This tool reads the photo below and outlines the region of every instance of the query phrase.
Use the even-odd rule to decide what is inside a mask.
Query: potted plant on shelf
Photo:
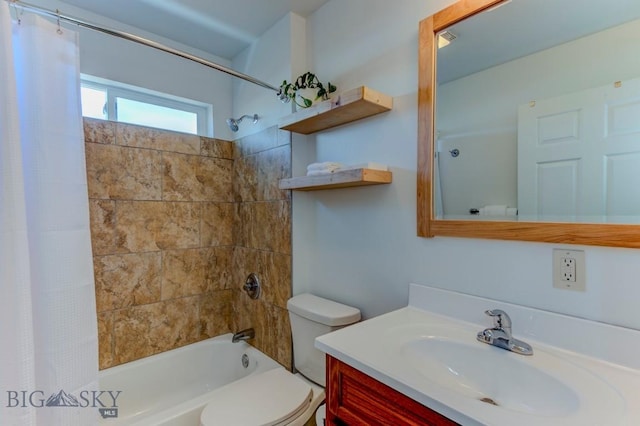
[[[316,75],[310,72],[306,72],[298,77],[295,81],[290,83],[284,80],[280,87],[279,95],[283,101],[293,100],[296,105],[302,108],[307,108],[313,105],[314,102],[321,101],[329,99],[329,95],[337,90],[336,86],[328,82],[326,88],[318,79]]]

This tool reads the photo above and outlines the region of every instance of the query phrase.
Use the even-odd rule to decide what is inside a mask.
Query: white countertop
[[[411,284],[409,306],[317,338],[316,347],[430,408],[463,425],[598,425],[640,425],[640,332],[529,308],[429,287]],[[438,383],[422,371],[419,364],[406,358],[406,342],[432,338],[433,330],[442,330],[474,349],[493,351],[489,356],[498,356],[500,361],[483,369],[489,374],[501,375],[509,365],[522,366],[523,370],[545,371],[562,383],[569,383],[578,390],[574,399],[569,399],[566,408],[559,403],[544,412],[526,412],[528,408],[497,407],[477,400]],[[477,332],[492,325],[490,319],[482,313],[487,309],[502,309],[510,315],[513,323],[513,336],[534,346],[534,355],[529,357],[498,349],[475,340]],[[543,398],[550,395],[541,384],[528,380],[523,385],[526,392],[525,399],[536,399],[538,390]],[[508,377],[518,380],[512,369]]]

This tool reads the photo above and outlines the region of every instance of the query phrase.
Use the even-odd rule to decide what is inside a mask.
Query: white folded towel
[[[517,208],[511,208],[505,205],[487,205],[479,209],[479,215],[484,216],[517,216]]]
[[[312,163],[307,166],[307,176],[311,176],[325,174],[329,174],[342,169],[344,167],[342,164],[335,162],[323,162],[321,163]]]
[[[481,207],[480,210],[479,214],[482,216],[506,216],[506,212],[507,206],[505,205],[486,205],[488,206]]]
[[[345,166],[342,170],[363,169],[368,169],[384,171],[388,171],[389,167],[387,165],[379,163],[371,162],[367,162],[369,163],[363,163]]]
[[[307,167],[307,171],[325,170],[334,171],[343,167],[344,167],[341,163],[333,162],[320,162],[318,163],[313,163],[308,165]]]
[[[307,172],[307,176],[311,176],[326,175],[334,173],[334,171],[328,170],[312,170]]]

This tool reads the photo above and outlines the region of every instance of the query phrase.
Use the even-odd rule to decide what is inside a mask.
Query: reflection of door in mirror
[[[544,100],[539,100],[520,106],[518,117],[518,203],[521,217],[535,219],[539,217],[550,219],[557,217],[561,220],[571,217],[575,220],[636,222],[633,218],[640,213],[640,143],[640,79],[634,79]]]
[[[632,81],[640,75],[640,3],[626,0],[593,0],[586,9],[574,0],[554,0],[552,9],[538,0],[519,0],[461,21],[445,29],[456,37],[448,45],[437,50],[436,145],[438,156],[438,176],[441,195],[437,200],[439,217],[471,220],[470,211],[479,211],[483,206],[502,205],[519,209],[519,221],[600,222],[638,223],[640,209],[628,200],[629,185],[616,187],[612,184],[629,180],[621,178],[635,167],[630,154],[639,150],[628,146],[623,150],[613,146],[611,135],[597,144],[584,137],[592,133],[591,128],[604,128],[604,120],[624,120],[639,112],[630,105],[612,110],[605,101],[592,105],[593,111],[581,110],[580,101],[562,100],[575,105],[574,112],[562,117],[555,111],[549,100],[572,96],[606,87],[608,91],[598,96],[640,98],[640,93]],[[532,126],[545,126],[532,132],[577,131],[580,126],[579,140],[547,140],[534,148],[540,158],[521,170],[517,166],[529,144],[520,140],[519,122],[523,120],[521,104],[531,113]],[[628,140],[634,132],[640,147],[640,130],[625,125]],[[447,153],[458,148],[460,155],[454,158]],[[622,87],[614,88],[615,81],[622,81]],[[577,153],[589,150],[589,158]],[[545,157],[542,152],[554,153]]]

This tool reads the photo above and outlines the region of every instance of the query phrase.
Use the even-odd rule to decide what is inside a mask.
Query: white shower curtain
[[[89,425],[97,423],[98,410],[85,402],[82,396],[97,389],[97,330],[82,127],[79,94],[79,67],[77,34],[65,28],[60,35],[57,25],[30,13],[22,15],[20,24],[11,20],[8,3],[0,2],[0,425]],[[61,400],[66,406],[44,407],[50,395],[61,395],[60,390],[68,396]]]

